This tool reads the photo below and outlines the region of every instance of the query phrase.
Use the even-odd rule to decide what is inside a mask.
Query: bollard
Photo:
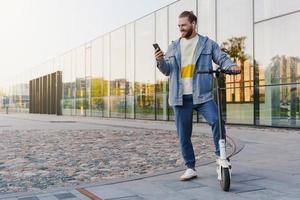
[[[8,114],[8,107],[6,107],[6,114]]]

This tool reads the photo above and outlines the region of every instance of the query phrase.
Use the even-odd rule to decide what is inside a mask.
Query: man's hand
[[[241,69],[240,66],[234,66],[229,69],[229,70],[231,74],[240,74],[241,73]]]
[[[163,58],[164,54],[160,49],[156,49],[155,52],[155,57],[156,61],[161,61]]]

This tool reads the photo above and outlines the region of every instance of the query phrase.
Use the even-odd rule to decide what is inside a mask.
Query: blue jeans
[[[215,154],[219,156],[220,155],[219,142],[220,136],[219,129],[218,114],[218,110],[217,105],[213,99],[209,101],[201,104],[193,105],[193,95],[183,95],[183,106],[174,106],[175,118],[176,126],[182,153],[183,159],[184,157],[185,165],[189,168],[195,168],[195,157],[193,147],[191,140],[192,132],[192,114],[194,109],[201,113],[211,127],[212,129],[214,145],[215,145]],[[222,127],[225,133],[224,123],[222,123]]]

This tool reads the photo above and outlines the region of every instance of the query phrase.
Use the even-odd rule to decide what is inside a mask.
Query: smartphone
[[[156,43],[154,43],[153,46],[156,51],[157,49],[160,50],[160,48],[158,44]]]

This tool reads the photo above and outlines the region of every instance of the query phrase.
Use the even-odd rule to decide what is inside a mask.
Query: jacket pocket
[[[207,48],[203,49],[203,50],[200,55],[199,61],[200,66],[206,66],[211,67],[212,65],[212,53],[211,49]]]
[[[199,76],[200,94],[200,95],[208,92],[212,91],[213,87],[213,75],[211,74],[199,74],[200,78]],[[213,68],[207,65],[203,66],[200,66],[200,70],[203,71],[208,71]]]
[[[210,67],[212,66],[212,54],[201,54],[200,57],[200,61],[199,59],[200,65],[204,65]]]

